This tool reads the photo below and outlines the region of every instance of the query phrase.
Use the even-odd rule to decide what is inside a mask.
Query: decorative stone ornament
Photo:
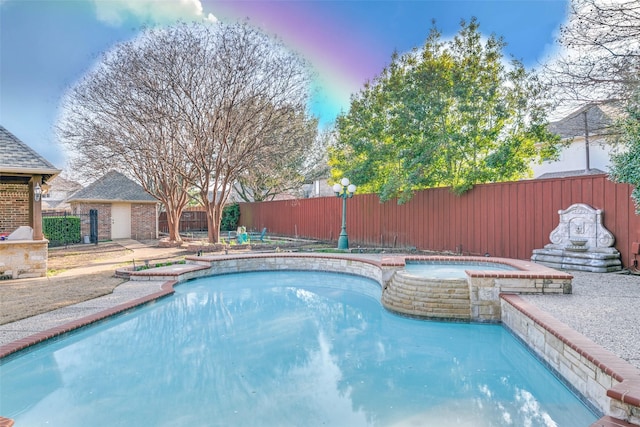
[[[615,242],[614,235],[603,226],[603,211],[581,203],[571,205],[567,210],[559,210],[560,220],[559,225],[551,232],[550,237],[551,244],[547,244],[543,249],[534,249],[531,260],[550,267],[569,270],[597,272],[621,271],[620,253],[612,247]]]
[[[602,217],[602,211],[591,207],[585,204],[579,203],[571,206],[565,210],[559,210],[560,220],[560,224],[550,233],[550,240],[552,244],[569,247],[574,246],[592,248],[604,248],[613,246],[615,240],[613,235],[604,227]]]

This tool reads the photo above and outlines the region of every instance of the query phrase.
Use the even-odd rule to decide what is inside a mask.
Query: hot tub
[[[530,294],[543,293],[571,293],[571,275],[530,262],[503,258],[463,257],[397,257],[387,260],[387,264],[395,266],[395,271],[385,283],[382,298],[382,304],[391,311],[414,317],[463,321],[486,322],[499,322],[501,318],[500,293]]]

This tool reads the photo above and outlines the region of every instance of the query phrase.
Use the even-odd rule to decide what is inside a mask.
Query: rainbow
[[[370,47],[379,45],[370,35],[351,21],[337,22],[335,17],[330,17],[326,10],[319,8],[309,8],[309,2],[279,2],[242,1],[215,3],[214,15],[234,21],[249,18],[249,23],[278,38],[287,46],[301,55],[311,64],[317,76],[314,83],[315,89],[311,107],[312,113],[319,117],[321,125],[330,124],[340,112],[348,111],[351,95],[358,92],[363,86],[365,82],[372,79],[382,71],[379,64],[387,62],[380,58],[381,51]]]

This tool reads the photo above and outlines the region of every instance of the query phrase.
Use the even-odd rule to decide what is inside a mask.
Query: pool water
[[[584,427],[596,421],[596,417],[500,325],[428,322],[396,316],[380,307],[380,285],[370,280],[353,276],[319,272],[264,272],[217,276],[200,279],[177,286],[175,295],[2,361],[0,368],[0,415],[14,419],[17,426],[53,425],[58,426],[368,426],[532,426]]]
[[[433,261],[427,262],[406,262],[405,269],[408,273],[422,277],[440,279],[446,278],[457,279],[466,278],[465,270],[500,271],[514,271],[518,269],[506,264],[487,262],[455,262]]]

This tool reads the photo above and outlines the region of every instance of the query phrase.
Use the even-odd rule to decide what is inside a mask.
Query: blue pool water
[[[177,286],[175,295],[3,361],[0,367],[0,415],[15,419],[17,426],[333,426],[532,426],[585,427],[597,418],[501,326],[420,321],[394,315],[381,308],[379,284],[354,276],[317,272],[265,272],[219,276],[200,279]]]
[[[487,262],[460,262],[438,261],[428,261],[426,262],[407,262],[405,268],[408,273],[422,277],[440,279],[446,278],[457,279],[466,278],[465,270],[500,271],[514,271],[518,269],[506,264]]]

